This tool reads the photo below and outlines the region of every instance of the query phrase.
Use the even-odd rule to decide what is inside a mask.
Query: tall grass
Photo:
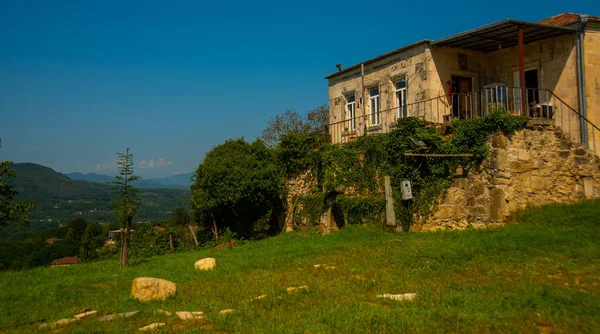
[[[368,227],[351,226],[325,237],[313,232],[287,234],[231,249],[190,252],[134,261],[130,267],[120,271],[117,260],[65,267],[39,268],[24,271],[0,273],[0,329],[6,332],[36,332],[39,322],[49,322],[72,316],[77,310],[89,307],[103,314],[142,310],[133,318],[104,322],[89,319],[65,327],[66,332],[129,332],[152,322],[167,322],[164,331],[287,332],[528,332],[546,331],[595,332],[600,326],[600,202],[592,201],[568,206],[545,206],[520,213],[513,224],[498,229],[392,234]],[[141,275],[167,279],[177,283],[177,296],[162,302],[142,303],[129,298],[132,279]],[[153,312],[158,309],[173,311],[203,311],[208,315],[206,321],[186,322]],[[193,262],[204,257],[216,257],[217,270],[209,272],[194,271]],[[377,298],[378,293],[418,293],[415,300],[402,302]],[[290,295],[286,293],[286,287],[308,285],[309,291]],[[227,317],[218,316],[219,310],[233,307],[237,312]],[[269,296],[264,300],[249,302],[252,298],[265,294]],[[336,269],[315,268],[314,264],[323,264]]]

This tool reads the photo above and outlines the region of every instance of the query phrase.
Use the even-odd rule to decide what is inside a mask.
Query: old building
[[[343,143],[362,135],[380,133],[390,131],[398,118],[413,116],[437,123],[445,123],[457,118],[469,118],[483,115],[500,106],[512,113],[545,119],[564,129],[574,141],[586,144],[597,154],[600,149],[600,76],[600,17],[564,13],[535,23],[507,19],[438,40],[423,40],[344,69],[327,76],[329,87],[330,122],[329,133],[333,143]]]

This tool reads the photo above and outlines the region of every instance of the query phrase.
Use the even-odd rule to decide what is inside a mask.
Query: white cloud
[[[107,170],[111,170],[116,168],[116,161],[103,161],[103,162],[96,164],[96,170],[98,171]]]
[[[159,158],[157,159],[152,159],[148,161],[144,160],[141,160],[138,164],[138,168],[144,169],[157,168],[167,167],[173,165],[172,161],[163,158]]]

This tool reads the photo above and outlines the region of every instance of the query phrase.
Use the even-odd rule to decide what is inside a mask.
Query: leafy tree
[[[103,240],[102,233],[102,226],[95,224],[88,224],[83,233],[80,244],[79,251],[79,257],[82,261],[86,262],[94,259],[98,256],[96,250],[98,248],[101,246]]]
[[[274,159],[272,151],[268,149],[262,141],[257,139],[254,143],[250,144],[243,139],[230,140],[212,149],[206,156],[203,163],[199,165],[195,175],[195,180],[191,187],[192,193],[191,197],[192,217],[198,222],[208,226],[212,225],[229,228],[241,236],[247,236],[251,234],[255,223],[279,205],[280,201],[279,197],[283,181]]]
[[[14,201],[14,197],[17,195],[17,191],[6,181],[7,177],[15,177],[16,175],[14,171],[9,166],[14,163],[11,161],[2,161],[0,164],[0,226],[4,225],[12,221],[20,223],[25,223],[28,213],[34,208],[35,204],[33,201]],[[1,146],[1,138],[0,140],[0,148]]]
[[[306,134],[316,134],[325,135],[329,121],[329,111],[327,106],[324,105],[310,111],[308,111],[306,115],[302,115],[295,111],[288,109],[282,114],[269,119],[267,125],[260,138],[270,147],[274,147],[280,140],[281,136],[293,133]]]
[[[115,209],[115,214],[118,221],[122,223],[120,258],[120,263],[122,267],[128,264],[130,238],[133,218],[138,208],[139,204],[137,197],[139,190],[132,186],[132,182],[141,178],[141,177],[134,175],[134,156],[127,147],[126,153],[118,153],[119,160],[117,162],[118,173],[115,178],[111,183],[115,185],[115,189],[117,193],[117,198],[112,202]]]
[[[172,223],[176,225],[185,226],[190,224],[191,220],[189,212],[186,208],[181,207],[177,207],[174,211],[171,219]]]

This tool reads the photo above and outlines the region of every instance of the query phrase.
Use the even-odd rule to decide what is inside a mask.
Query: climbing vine
[[[281,144],[300,146],[279,148],[283,152],[295,152],[284,156],[293,156],[281,162],[287,170],[297,172],[304,168],[316,169],[322,196],[303,199],[303,206],[311,221],[316,221],[327,208],[325,196],[337,195],[335,202],[350,222],[361,222],[375,218],[381,220],[385,209],[385,201],[381,195],[384,191],[383,182],[384,175],[390,176],[394,199],[394,206],[397,220],[404,230],[408,230],[416,217],[425,221],[436,209],[437,200],[443,191],[449,187],[456,168],[460,166],[467,169],[480,163],[488,154],[488,139],[491,134],[499,131],[509,136],[527,125],[527,117],[513,116],[504,110],[498,109],[483,117],[454,121],[451,126],[442,128],[417,118],[403,118],[398,121],[394,130],[389,133],[373,136],[363,136],[352,142],[343,145],[323,144],[317,148],[314,141],[307,145],[308,139],[289,139]],[[403,180],[411,181],[413,198],[409,201],[402,201],[400,185]],[[450,157],[406,156],[405,153],[452,154],[474,154],[469,157]],[[341,196],[347,192],[356,196]],[[301,162],[296,167],[295,162]]]

